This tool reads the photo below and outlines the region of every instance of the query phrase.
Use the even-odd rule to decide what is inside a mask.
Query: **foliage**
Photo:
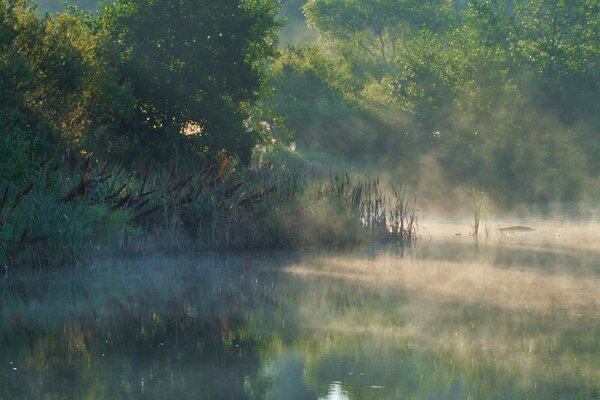
[[[96,131],[112,129],[116,126],[114,121],[122,117],[132,103],[127,93],[127,87],[120,84],[103,53],[104,42],[102,36],[95,33],[86,15],[77,12],[48,15],[41,19],[34,7],[23,1],[10,2],[2,1],[0,15],[2,30],[0,53],[3,61],[0,65],[1,82],[0,119],[4,130],[0,161],[0,176],[11,181],[19,180],[32,171],[32,166],[41,161],[59,160],[70,152],[79,151]]]
[[[0,229],[2,233],[0,240],[0,263],[8,263],[12,265],[26,265],[59,266],[79,261],[106,247],[115,248],[125,235],[133,233],[135,228],[129,223],[130,209],[115,206],[106,199],[116,180],[104,182],[106,171],[99,168],[93,171],[89,159],[75,176],[68,175],[68,171],[61,171],[56,163],[51,162],[35,167],[35,171],[21,187],[10,183],[0,186],[3,195],[0,199]],[[114,196],[116,202],[122,198]]]
[[[375,168],[396,169],[413,176],[418,173],[405,160],[432,159],[443,167],[448,184],[484,188],[503,207],[523,202],[574,201],[589,192],[585,184],[600,171],[596,154],[600,141],[595,133],[600,125],[597,103],[590,100],[599,94],[600,51],[597,28],[600,3],[594,0],[567,1],[527,0],[473,0],[465,2],[446,2],[374,1],[310,0],[304,7],[308,22],[320,34],[312,52],[321,58],[303,56],[303,63],[293,62],[286,54],[282,60],[288,70],[274,69],[274,76],[303,77],[311,68],[322,81],[304,78],[302,88],[279,83],[275,108],[288,118],[287,125],[298,131],[295,109],[284,107],[302,92],[314,94],[318,100],[332,98],[320,88],[335,88],[335,98],[342,99],[348,111],[343,118],[350,121],[360,115],[362,120],[385,122],[386,129],[369,129],[360,133],[360,150],[349,148],[345,155],[351,158],[374,159]],[[321,135],[334,143],[348,139],[346,128],[328,122],[328,131]],[[327,108],[318,106],[307,115],[320,121],[319,110]],[[380,144],[377,149],[363,145],[368,142]]]
[[[100,17],[73,9],[41,18],[32,5],[22,2],[1,3],[2,38],[0,72],[3,76],[0,118],[4,128],[0,169],[0,227],[2,231],[0,262],[12,265],[61,265],[76,262],[101,251],[144,251],[148,249],[230,249],[348,243],[363,240],[361,218],[333,204],[330,191],[323,189],[289,157],[277,161],[261,158],[252,168],[243,166],[258,138],[273,134],[258,115],[249,119],[250,108],[262,89],[263,63],[275,54],[275,3],[264,1],[213,3],[199,7],[197,3],[171,4],[125,1],[106,6]],[[309,70],[294,84],[300,89],[304,78],[319,79],[326,69],[326,62],[318,72]],[[321,96],[329,96],[332,103],[338,102],[340,90],[323,85]],[[294,215],[305,215],[306,223],[293,222]],[[309,108],[310,98],[297,98]],[[332,82],[340,81],[338,74],[327,79]],[[305,50],[310,57],[319,58],[319,54]]]
[[[472,0],[468,1],[310,0],[303,7],[307,21],[317,34],[316,42],[277,50],[278,1],[254,0],[158,2],[149,0],[123,0],[104,4],[98,14],[73,9],[40,17],[34,5],[23,0],[0,0],[0,189],[7,193],[2,201],[2,258],[63,262],[116,238],[115,248],[144,249],[161,242],[165,248],[244,248],[347,243],[366,239],[365,230],[385,232],[413,217],[403,189],[386,195],[371,181],[326,180],[313,174],[297,154],[284,154],[292,131],[301,152],[321,154],[321,162],[332,165],[338,157],[354,168],[390,170],[390,181],[415,182],[429,171],[415,168],[430,161],[444,169],[442,180],[450,186],[480,187],[501,206],[514,206],[522,202],[576,201],[587,195],[600,172],[599,149],[600,109],[594,100],[600,93],[600,3],[596,0]],[[375,222],[365,223],[365,199],[370,196],[388,207],[377,207]],[[301,4],[295,0],[286,7],[296,8]],[[255,150],[259,142],[265,152]]]
[[[435,27],[442,30],[448,25],[452,23],[453,15],[450,2],[443,0],[432,0],[417,2],[412,1],[380,0],[356,1],[334,0],[310,0],[304,7],[309,25],[314,27],[319,32],[337,41],[347,53],[351,47],[358,48],[363,55],[376,60],[381,63],[385,63],[397,57],[406,35],[413,30],[417,30],[427,27]]]
[[[264,63],[276,55],[277,4],[269,0],[214,2],[210,6],[191,1],[185,4],[125,1],[117,4],[106,4],[101,13],[87,13],[74,8],[41,17],[33,4],[22,0],[12,2],[1,0],[0,70],[1,82],[0,120],[5,128],[0,169],[3,178],[20,179],[27,173],[27,166],[48,159],[58,160],[70,153],[95,153],[102,158],[136,167],[144,167],[150,157],[160,166],[181,162],[198,163],[227,151],[248,163],[252,148],[262,137],[255,131],[248,132],[246,124],[252,104],[262,91]]]
[[[289,155],[280,156],[278,160],[268,155],[251,168],[238,169],[240,165],[230,157],[201,171],[155,171],[132,175],[119,167],[96,164],[89,155],[70,175],[66,165],[42,165],[23,187],[11,185],[1,187],[0,208],[0,264],[57,266],[78,262],[98,253],[142,253],[150,250],[155,251],[271,248],[334,245],[339,246],[370,241],[389,241],[410,246],[417,238],[414,205],[404,201],[387,200],[378,181],[353,181],[348,177],[324,180],[309,173],[304,162]]]
[[[136,102],[136,123],[131,129],[143,137],[141,141],[161,141],[185,132],[194,138],[195,148],[215,154],[223,149],[231,152],[247,162],[257,138],[245,130],[244,121],[247,117],[246,107],[260,93],[262,76],[261,70],[262,64],[276,54],[276,31],[279,25],[275,19],[278,3],[268,0],[253,0],[164,2],[143,0],[121,0],[112,5],[105,6],[101,24],[115,45],[119,73],[130,83]],[[196,128],[186,131],[191,126]]]
[[[372,157],[380,145],[379,139],[390,135],[390,127],[385,121],[373,115],[357,102],[357,93],[361,90],[351,72],[351,67],[341,59],[332,59],[314,45],[297,45],[283,50],[278,60],[271,65],[268,84],[272,87],[272,95],[261,100],[261,107],[283,117],[283,125],[293,133],[293,139],[304,152],[314,151],[327,154],[331,165],[333,156],[337,159],[350,160],[354,163],[363,163]]]
[[[43,40],[44,34],[44,26],[36,17],[28,6],[23,2],[9,3],[3,0],[0,4],[0,91],[0,122],[3,128],[0,151],[0,176],[13,180],[19,179],[21,171],[28,171],[27,160],[48,152],[60,137],[50,128],[48,121],[43,120],[39,104],[53,95],[51,91],[46,95],[42,88],[50,89],[54,86],[52,73],[57,60],[50,53],[48,58],[43,60],[43,67],[48,73],[42,73],[41,66],[36,64],[41,61],[35,58],[38,53],[44,50]],[[37,99],[43,94],[44,98]]]

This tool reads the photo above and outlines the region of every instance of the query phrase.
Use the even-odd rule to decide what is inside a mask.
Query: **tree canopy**
[[[324,74],[328,87],[337,88],[338,100],[332,101],[330,92],[308,89],[315,80],[304,72],[311,69],[303,64],[300,69],[289,51],[274,71],[279,90],[294,92],[286,98],[297,98],[307,92],[315,94],[314,104],[346,104],[354,117],[364,113],[374,115],[388,125],[388,129],[377,129],[369,123],[371,141],[381,147],[375,159],[395,163],[427,157],[442,165],[445,181],[484,187],[495,181],[499,202],[506,204],[519,196],[534,201],[578,199],[586,179],[600,172],[598,160],[600,119],[597,99],[600,94],[600,2],[596,0],[470,0],[466,1],[308,0],[304,8],[308,23],[318,32],[314,47],[334,70]],[[317,70],[324,63],[317,54],[304,59]],[[314,132],[304,133],[302,125],[294,124],[300,143],[303,136],[314,137]],[[325,126],[333,126],[324,115],[316,112],[311,115]],[[292,125],[297,119],[296,111],[285,111]],[[408,164],[408,176],[415,174],[414,164]],[[336,136],[325,127],[321,135]],[[395,148],[402,156],[386,155]],[[346,129],[338,133],[338,137],[349,137]],[[380,164],[378,168],[396,168],[391,164]],[[362,124],[355,122],[351,127],[358,131]],[[363,126],[370,118],[360,117]],[[277,80],[279,75],[294,77]],[[320,124],[311,120],[311,127]]]
[[[475,186],[499,181],[507,204],[515,191],[525,193],[529,200],[576,199],[585,183],[600,173],[600,137],[600,11],[599,0],[308,0],[303,7],[308,24],[318,33],[315,42],[277,51],[278,0],[182,0],[177,2],[150,0],[118,0],[103,5],[96,14],[72,9],[42,16],[26,0],[0,0],[0,122],[4,128],[0,151],[0,170],[4,176],[19,177],[34,160],[63,157],[66,152],[88,154],[136,167],[187,159],[190,165],[230,154],[247,163],[255,145],[268,134],[255,128],[264,116],[285,123],[284,130],[294,131],[301,148],[313,147],[352,160],[373,160],[377,167],[402,170],[422,158],[433,159],[443,167],[445,180]],[[547,182],[562,182],[549,188]]]
[[[178,2],[146,0],[119,0],[113,5],[105,6],[101,23],[113,40],[119,59],[118,71],[130,84],[136,100],[137,116],[141,123],[134,128],[154,134],[177,135],[190,124],[197,128],[192,132],[194,146],[210,152],[225,150],[231,152],[246,160],[257,138],[248,133],[244,123],[247,116],[247,106],[260,94],[264,63],[276,55],[277,31],[279,24],[276,20],[277,2],[270,0],[186,0]]]
[[[2,0],[0,6],[0,119],[3,129],[1,167],[2,172],[14,178],[26,172],[32,162],[59,156],[62,148],[77,145],[91,128],[93,111],[98,99],[105,97],[103,89],[111,78],[107,75],[101,60],[96,59],[98,42],[92,30],[80,16],[68,14],[51,15],[41,18],[29,4],[20,0],[13,2]]]

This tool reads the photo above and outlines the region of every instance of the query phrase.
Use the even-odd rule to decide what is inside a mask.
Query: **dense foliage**
[[[219,151],[227,150],[247,162],[257,138],[248,133],[244,123],[249,103],[257,98],[261,87],[261,65],[275,55],[276,43],[276,3],[269,0],[202,1],[198,0],[175,2],[136,0],[122,0],[105,8],[102,23],[115,45],[119,60],[118,71],[129,83],[136,101],[136,134],[141,135],[141,140],[159,141],[158,146],[164,147],[164,136],[181,136],[181,131],[186,129],[191,142],[201,150]],[[190,133],[190,124],[195,127]]]
[[[3,0],[0,6],[1,105],[0,116],[4,130],[0,169],[3,177],[18,178],[32,161],[60,157],[62,151],[94,152],[101,158],[137,165],[152,161],[159,164],[169,161],[175,153],[202,154],[211,158],[222,152],[234,154],[247,163],[252,148],[259,138],[245,127],[249,106],[261,92],[263,64],[276,54],[276,3],[269,1],[236,1],[208,3],[190,0],[182,3],[131,1],[123,1],[105,6],[101,14],[87,14],[75,9],[57,14],[39,15],[33,6],[23,0],[11,1]]]
[[[100,13],[85,13],[73,7],[59,13],[40,15],[35,5],[25,0],[0,0],[0,262],[60,264],[78,259],[103,242],[119,241],[143,225],[134,207],[148,203],[143,189],[133,197],[132,180],[144,187],[141,173],[168,176],[170,181],[184,172],[201,177],[215,162],[234,156],[239,163],[248,163],[252,149],[262,137],[247,124],[251,104],[261,92],[264,64],[276,54],[277,3],[269,0],[154,2],[125,0],[105,5]],[[155,195],[152,203],[172,206],[176,212],[175,203]],[[104,173],[94,175],[92,164]],[[105,173],[108,166],[119,175]]]
[[[600,141],[597,134],[600,127],[597,98],[600,94],[600,2],[592,0],[571,1],[549,0],[393,1],[309,0],[304,7],[309,25],[318,32],[318,40],[308,47],[287,49],[274,67],[272,82],[281,101],[275,100],[277,109],[285,115],[300,144],[321,143],[315,137],[334,137],[343,143],[355,130],[361,133],[341,147],[350,151],[349,157],[371,161],[378,168],[394,169],[399,165],[404,176],[419,176],[415,161],[432,160],[444,170],[444,181],[466,186],[483,186],[503,205],[513,205],[522,201],[544,202],[577,200],[590,193],[589,186],[600,171],[596,155]],[[307,108],[301,104],[309,104],[311,120],[302,122]],[[349,142],[357,144],[354,154]],[[289,106],[300,102],[300,107]]]
[[[0,119],[2,126],[0,154],[0,176],[11,181],[19,181],[31,171],[32,161],[61,156],[61,152],[68,148],[68,143],[75,143],[89,125],[89,113],[95,100],[91,93],[93,85],[105,83],[94,81],[103,75],[99,64],[94,61],[96,43],[90,30],[79,17],[67,14],[41,19],[22,1],[8,3],[3,1],[0,5],[0,76]]]
[[[284,42],[301,44],[277,48],[279,2],[272,0],[186,0],[180,1],[122,0],[102,4],[90,13],[74,7],[42,15],[28,0],[0,0],[0,248],[0,260],[14,258],[26,245],[40,254],[39,260],[70,260],[84,247],[99,243],[98,236],[128,237],[133,232],[162,232],[168,228],[189,240],[235,248],[307,242],[286,221],[298,214],[326,233],[319,212],[334,212],[330,204],[322,209],[324,197],[308,181],[298,186],[293,174],[276,175],[293,161],[266,159],[293,135],[299,150],[328,166],[341,159],[341,165],[387,171],[389,180],[434,188],[429,192],[447,201],[449,191],[484,190],[501,206],[589,200],[598,196],[600,137],[600,0],[527,0],[288,0],[281,4],[297,26],[301,8],[310,30],[288,30]],[[225,186],[218,166],[235,171],[236,180]],[[246,196],[258,196],[261,207],[238,207]],[[343,221],[360,221],[349,202]],[[42,10],[54,9],[50,2],[43,2]],[[346,241],[351,228],[339,233]],[[105,172],[95,176],[89,166]],[[156,181],[149,189],[148,176]],[[313,176],[305,170],[297,176]]]

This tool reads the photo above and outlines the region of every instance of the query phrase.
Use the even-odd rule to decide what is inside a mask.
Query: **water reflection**
[[[81,270],[12,275],[0,284],[0,399],[120,399],[465,399],[469,398],[596,399],[600,396],[600,282],[596,250],[564,240],[558,248],[530,238],[481,243],[477,252],[469,238],[446,238],[430,241],[408,258],[385,251],[350,254],[287,254],[283,253],[185,257],[105,262]]]

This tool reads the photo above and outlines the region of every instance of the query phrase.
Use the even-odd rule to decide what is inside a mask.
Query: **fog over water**
[[[0,376],[0,399],[56,398],[65,399],[97,398],[350,399],[597,398],[600,378],[600,251],[597,247],[600,224],[549,220],[502,220],[477,241],[469,236],[469,221],[425,221],[421,243],[411,250],[368,248],[347,252],[279,252],[219,255],[211,254],[104,261],[76,270],[18,274],[10,272],[0,285]],[[498,231],[497,226],[528,225],[535,231]]]
[[[297,400],[441,399],[600,399],[600,119],[600,80],[600,0],[568,1],[361,0],[113,1],[81,0],[68,12],[59,0],[40,0],[39,8],[27,2],[0,0],[0,125],[5,128],[0,144],[0,400],[201,399]]]

